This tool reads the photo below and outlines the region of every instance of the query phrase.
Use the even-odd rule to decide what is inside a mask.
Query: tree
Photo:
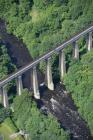
[[[0,123],[2,123],[6,118],[11,116],[11,111],[8,107],[7,109],[0,106]]]
[[[61,140],[61,139],[64,140],[69,140],[69,135],[60,128],[60,126],[57,121],[54,117],[50,115],[46,116],[41,113],[38,109],[35,102],[33,101],[31,97],[31,93],[27,93],[29,92],[26,90],[24,91],[23,92],[21,96],[17,96],[14,101],[14,119],[19,129],[21,129],[25,131],[30,134],[30,139],[35,140],[49,140],[50,136],[51,138],[51,140],[58,140],[56,139]]]
[[[6,47],[4,45],[0,45],[0,79],[3,78],[8,74],[14,71],[15,67],[14,66],[11,62],[9,55],[8,55]]]
[[[80,62],[76,62],[72,63],[72,64],[69,69],[67,75],[65,77],[64,82],[68,90],[71,94],[79,110],[79,111],[81,114],[85,119],[87,121],[90,128],[92,135],[93,133],[93,127],[92,123],[93,117],[93,109],[92,111],[93,103],[93,50],[90,52],[89,52],[82,57]]]

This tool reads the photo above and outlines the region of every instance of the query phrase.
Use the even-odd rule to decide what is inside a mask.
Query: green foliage
[[[10,135],[11,135],[17,132],[18,131],[10,118],[8,116],[7,120],[6,118],[4,122],[0,124],[0,136],[3,136],[5,140],[10,140]],[[22,136],[20,135],[19,135],[13,140],[23,140]]]
[[[0,45],[0,79],[5,77],[7,74],[11,73],[14,69],[14,65],[12,65],[10,58],[8,55],[6,47],[4,45]]]
[[[35,7],[40,8],[38,9],[43,9],[48,7],[49,5],[54,4],[57,6],[60,6],[62,4],[67,4],[68,0],[33,0]]]
[[[0,108],[0,123],[2,123],[5,119],[11,115],[11,113],[10,109]]]
[[[64,0],[24,0],[20,1],[14,0],[8,1],[4,0],[4,1],[1,0],[0,3],[1,8],[5,9],[5,12],[3,9],[3,14],[1,11],[0,15],[4,17],[8,24],[7,28],[9,32],[13,33],[17,36],[21,38],[27,46],[33,58],[35,58],[43,54],[48,50],[51,48],[60,44],[66,39],[72,36],[72,35],[91,23],[93,20],[92,16],[93,12],[93,1],[91,0]],[[7,10],[7,5],[9,5],[9,7]]]
[[[12,5],[12,1],[14,0],[8,0],[10,1],[4,0],[0,0],[0,17],[4,18],[5,14],[6,12],[7,14],[7,12],[11,6]]]
[[[50,48],[59,44],[63,42],[63,40],[67,39],[68,38],[86,26],[90,24],[93,20],[92,16],[93,12],[93,1],[91,0],[64,0],[21,0],[11,0],[9,1],[5,0],[1,0],[0,3],[0,8],[1,12],[0,13],[1,17],[5,18],[8,24],[7,28],[9,32],[13,33],[17,36],[21,38],[26,44],[33,58],[37,57],[45,52]],[[59,37],[60,35],[60,39],[58,39]]]
[[[52,48],[59,45],[60,44],[66,39],[70,37],[77,32],[92,22],[93,20],[91,17],[93,11],[92,8],[88,8],[89,6],[92,7],[90,4],[91,3],[86,0],[85,2],[76,1],[70,0],[72,1],[61,0],[55,1],[57,0],[52,1],[42,0],[40,1],[34,0],[31,6],[29,4],[29,2],[25,2],[33,9],[29,8],[27,9],[29,9],[27,13],[22,17],[20,15],[20,5],[19,7],[17,6],[18,11],[18,15],[17,16],[8,18],[8,29],[11,33],[12,32],[19,37],[23,39],[24,43],[26,43],[27,46],[33,58],[35,58],[43,54]],[[43,70],[45,69],[44,67],[46,66],[42,65],[39,67]],[[68,63],[69,63],[68,59],[67,62]],[[54,59],[53,63],[55,61]]]
[[[72,19],[76,19],[83,14],[83,9],[82,7],[86,2],[84,0],[76,0],[74,1],[74,0],[71,0],[69,1],[69,9]],[[84,1],[84,2],[83,1]],[[83,3],[82,3],[83,2]]]
[[[14,119],[19,129],[21,129],[29,133],[30,137],[30,139],[35,140],[49,140],[51,136],[51,140],[58,140],[56,139],[61,140],[61,139],[64,140],[69,140],[69,138],[68,134],[63,131],[64,130],[60,128],[60,126],[55,118],[52,118],[54,117],[50,115],[46,116],[41,113],[38,109],[35,102],[32,99],[30,93],[29,94],[27,90],[23,91],[23,92],[21,96],[17,96],[14,101]]]
[[[25,19],[28,14],[30,9],[31,9],[32,5],[32,0],[20,0],[19,3],[18,9],[18,13],[20,18],[24,19],[25,16]]]
[[[74,34],[75,25],[73,24],[75,24],[73,20],[64,20],[64,22],[62,24],[62,31],[64,39],[69,39],[67,38],[72,36],[72,34]]]
[[[93,22],[93,0],[32,0],[0,0],[0,17],[5,19],[7,23],[7,28],[9,32],[14,34],[18,37],[22,39],[25,44],[26,44],[28,49],[33,58],[35,58],[45,53],[56,46],[57,46],[77,32],[84,28]],[[71,55],[72,51],[70,47],[65,50],[66,54],[66,62],[67,66],[71,65],[67,75],[69,77],[65,77],[65,82],[69,91],[71,92],[74,100],[77,105],[78,106],[81,113],[84,117],[87,120],[93,134],[93,121],[92,123],[93,117],[93,113],[91,110],[90,112],[92,105],[93,107],[92,102],[91,100],[93,91],[92,88],[93,87],[92,80],[93,79],[92,74],[93,64],[90,65],[91,58],[92,58],[89,54],[82,58],[81,62],[73,62],[73,67],[70,63]],[[3,77],[2,78],[7,74],[9,69],[11,70],[10,61],[5,52],[4,54],[4,58],[2,54],[1,53],[0,62],[0,77]],[[18,114],[17,124],[22,129],[24,125],[27,130],[31,129],[27,125],[26,127],[26,122],[27,116],[22,117],[22,115],[21,114],[17,112],[18,108],[14,108],[16,109],[14,115],[16,119]],[[57,76],[58,75],[58,71],[57,69],[58,65],[57,60],[59,58],[55,55],[52,60],[53,72],[53,74]],[[31,128],[32,132],[33,132],[33,136],[36,136],[35,139],[44,139],[42,134],[46,135],[50,135],[51,131],[49,132],[41,133],[42,137],[39,137],[37,133],[40,130],[37,130],[37,128],[35,133]],[[82,53],[85,48],[83,40],[79,41],[80,47],[80,52]],[[19,102],[20,106],[15,105],[21,109],[23,114],[26,110],[24,103],[22,109],[20,103],[21,97],[18,97]],[[45,63],[41,63],[39,67],[43,72],[45,69]],[[85,60],[89,63],[89,64],[85,64]],[[29,111],[27,108],[26,116]],[[0,48],[0,53],[2,52]],[[30,105],[26,104],[28,108],[28,106]],[[32,109],[33,105],[31,104]],[[84,106],[82,109],[82,105]],[[53,138],[54,140],[54,136],[53,134]],[[25,98],[24,101],[25,103]],[[30,116],[32,115],[31,113]],[[56,140],[56,135],[55,138]]]
[[[8,127],[9,125],[12,129],[13,130],[16,132],[18,131],[16,127],[14,126],[13,122],[9,116],[7,119],[6,118],[4,122]]]
[[[91,130],[92,135],[93,133],[93,127],[92,123],[93,117],[93,109],[92,111],[93,105],[93,49],[92,51],[88,53],[83,56],[80,62],[73,62],[68,71],[67,75],[65,77],[64,82],[67,88],[71,93],[74,100],[79,110],[79,111],[86,120],[87,121],[89,126]]]
[[[0,45],[0,80],[4,78],[9,74],[14,71],[15,67],[14,66],[11,62],[9,55],[8,55],[6,47],[4,45]],[[9,109],[5,109],[1,107],[0,110],[0,123],[9,116],[10,116],[11,113]],[[1,102],[2,98],[0,101],[1,104],[2,100]]]

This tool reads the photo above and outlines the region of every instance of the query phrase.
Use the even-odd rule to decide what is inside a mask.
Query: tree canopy
[[[79,110],[79,111],[81,114],[85,119],[88,123],[89,126],[92,133],[93,135],[93,109],[92,111],[93,105],[93,50],[90,52],[89,52],[83,56],[82,55],[81,61],[77,62],[72,62],[72,64],[69,69],[67,74],[64,79],[64,82],[68,90],[71,94]]]
[[[50,115],[46,116],[39,111],[36,104],[32,99],[31,97],[31,93],[29,93],[29,95],[27,90],[24,90],[21,96],[17,96],[14,100],[14,105],[13,103],[14,111],[14,120],[16,123],[18,128],[24,131],[30,135],[30,139],[33,140],[49,140],[51,137],[51,140],[69,140],[69,135],[65,132],[64,131],[61,127],[60,129],[60,125],[57,121],[53,116],[49,114]]]
[[[6,21],[7,25],[7,31],[15,35],[19,38],[23,40],[33,58],[35,58],[43,54],[49,50],[57,46],[70,37],[74,34],[78,32],[85,27],[89,25],[93,22],[93,0],[0,0],[0,18],[2,18]],[[93,113],[92,109],[93,105],[93,66],[93,51],[83,56],[80,62],[73,61],[72,64],[70,63],[72,59],[71,58],[71,54],[72,50],[70,48],[66,50],[66,64],[70,67],[64,81],[68,90],[70,91],[75,102],[78,107],[81,114],[87,121],[93,135]],[[14,118],[16,121],[17,125],[20,129],[24,129],[29,132],[31,136],[34,140],[38,139],[39,140],[46,139],[44,140],[50,139],[51,132],[53,137],[51,139],[56,140],[59,136],[59,140],[63,138],[63,140],[68,137],[60,127],[57,122],[52,116],[46,117],[39,112],[36,106],[28,96],[26,93],[21,96],[16,98],[14,102],[14,107],[15,111],[14,114]],[[5,47],[0,46],[0,78],[4,78],[8,73],[12,72],[11,66],[10,59],[7,54],[7,51]],[[58,62],[57,64],[58,56],[53,56],[52,63],[54,74],[58,76]],[[84,40],[80,40],[79,45],[80,43],[80,53],[84,54],[83,51],[85,46]],[[39,68],[43,71],[45,68],[45,64],[41,63]]]

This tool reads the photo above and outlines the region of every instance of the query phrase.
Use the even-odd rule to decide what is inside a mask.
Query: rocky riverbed
[[[55,90],[53,91],[48,90],[47,87],[43,86],[40,87],[41,99],[42,100],[37,100],[38,107],[42,110],[42,112],[46,114],[50,112],[51,113],[55,116],[60,123],[61,126],[71,134],[71,140],[93,140],[93,139],[91,136],[89,128],[87,127],[87,123],[83,120],[79,114],[75,105],[70,95],[66,90],[62,83],[58,83],[54,82],[56,83],[55,88]],[[30,62],[34,60],[32,58],[30,55],[28,50],[23,42],[13,35],[7,33],[6,29],[6,25],[4,21],[2,20],[0,20],[0,39],[1,37],[0,43],[5,45],[7,48],[7,49],[12,61],[12,63],[14,63],[18,69],[26,65]],[[24,88],[28,88],[30,91],[32,88],[32,78],[31,71],[27,71],[23,76],[23,82]],[[44,76],[38,69],[38,73],[39,85],[44,82]]]

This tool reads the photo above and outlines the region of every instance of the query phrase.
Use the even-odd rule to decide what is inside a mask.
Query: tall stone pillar
[[[16,82],[17,80],[17,95],[19,95],[19,97],[22,93],[23,87],[22,80],[22,76],[18,76]]]
[[[63,79],[65,72],[66,74],[66,69],[65,56],[64,50],[61,50],[59,53],[59,67],[60,71],[61,81]]]
[[[8,100],[7,89],[6,85],[2,87],[3,97],[3,105],[6,109],[9,105]]]
[[[74,42],[73,45],[74,48],[72,49],[74,50],[73,54],[75,59],[79,59],[79,48],[77,42]]]
[[[51,62],[51,58],[48,58],[46,61],[46,82],[47,86],[50,90],[54,90],[54,87],[52,75]]]
[[[92,48],[92,32],[89,32],[88,40],[87,44],[88,46],[88,50],[89,52]]]
[[[33,69],[33,84],[34,96],[36,99],[40,99],[40,95],[38,83],[37,75],[36,66],[34,66]]]

